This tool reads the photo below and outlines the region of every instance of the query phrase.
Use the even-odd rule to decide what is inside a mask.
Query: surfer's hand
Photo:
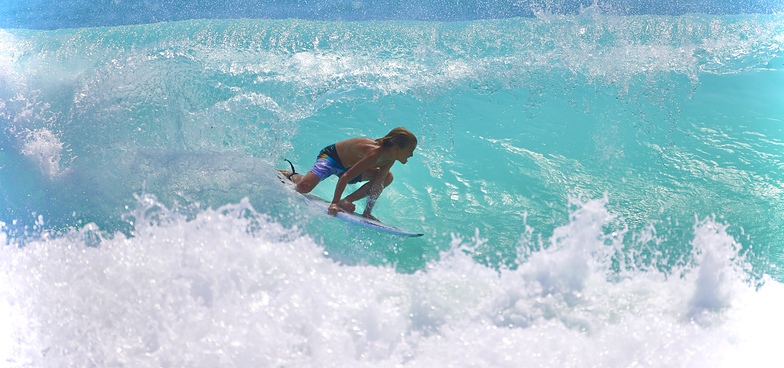
[[[335,216],[342,210],[339,205],[335,203],[331,203],[329,207],[328,208],[328,214],[334,216]]]
[[[345,200],[341,200],[339,203],[339,207],[344,211],[349,212],[354,212],[356,207],[355,206],[353,203]]]

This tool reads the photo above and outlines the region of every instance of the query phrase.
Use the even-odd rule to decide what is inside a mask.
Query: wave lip
[[[729,2],[718,0],[699,1],[655,2],[640,0],[539,0],[523,1],[501,0],[477,0],[466,2],[436,1],[376,1],[332,0],[310,1],[304,0],[261,2],[239,2],[227,0],[195,1],[171,0],[155,3],[140,0],[116,2],[76,0],[59,1],[53,0],[37,0],[23,3],[10,1],[0,8],[0,28],[17,28],[42,29],[95,27],[166,22],[193,19],[235,19],[239,18],[280,19],[294,18],[311,20],[342,21],[401,20],[448,21],[466,21],[484,19],[499,19],[548,15],[569,15],[599,11],[616,15],[661,15],[678,16],[686,14],[769,14],[782,11],[784,5],[775,0],[749,0]]]

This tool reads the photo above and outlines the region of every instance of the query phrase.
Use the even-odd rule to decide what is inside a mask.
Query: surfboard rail
[[[354,212],[341,211],[335,216],[338,218],[351,223],[367,227],[392,234],[411,237],[419,237],[425,235],[421,233],[417,233],[402,229],[373,220],[362,216]],[[325,212],[327,212],[330,202],[310,193],[301,194],[312,204]]]
[[[401,236],[414,237],[419,237],[425,235],[422,233],[417,233],[402,229],[382,223],[378,221],[364,217],[354,212],[340,211],[335,217],[343,220],[347,222],[374,229],[380,231]],[[307,199],[312,204],[322,210],[326,213],[330,205],[330,202],[311,193],[299,193]],[[278,170],[278,175],[283,183],[294,188],[294,183],[287,176],[292,172],[285,170]]]

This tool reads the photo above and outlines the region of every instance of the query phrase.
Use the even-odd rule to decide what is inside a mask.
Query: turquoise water
[[[784,328],[777,306],[784,300],[784,160],[784,22],[779,14],[736,14],[622,15],[593,6],[574,13],[536,12],[536,17],[442,21],[386,20],[356,22],[294,19],[195,19],[171,22],[46,30],[11,28],[0,30],[0,239],[0,312],[8,322],[0,330],[0,355],[5,366],[550,366],[773,366],[774,342],[762,337]],[[324,145],[353,136],[379,137],[398,125],[415,132],[420,145],[408,165],[394,165],[395,183],[386,189],[374,212],[384,222],[426,234],[420,238],[401,238],[354,227],[308,208],[304,199],[280,183],[274,173],[289,159],[304,172]],[[336,182],[330,178],[314,193],[329,198]]]

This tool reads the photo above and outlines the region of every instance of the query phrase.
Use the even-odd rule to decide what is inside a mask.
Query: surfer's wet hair
[[[407,147],[411,144],[417,144],[417,138],[410,131],[402,127],[398,127],[393,129],[385,136],[375,140],[384,148],[388,148],[393,146],[397,146],[403,148]]]

